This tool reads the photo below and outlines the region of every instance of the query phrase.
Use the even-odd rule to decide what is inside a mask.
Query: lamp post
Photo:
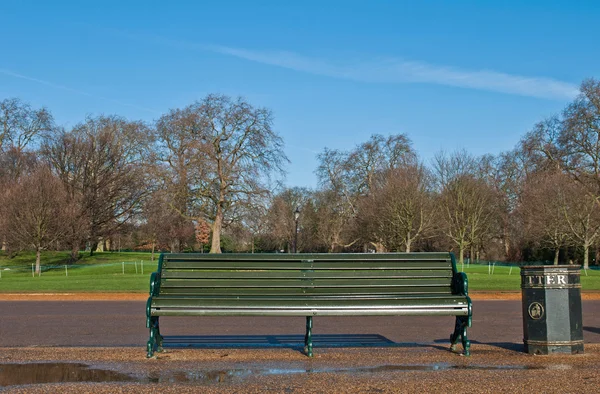
[[[294,253],[297,253],[298,237],[298,222],[300,214],[300,211],[298,206],[294,212],[295,230],[293,250]]]

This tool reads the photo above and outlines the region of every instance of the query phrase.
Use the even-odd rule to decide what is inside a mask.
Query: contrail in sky
[[[217,45],[207,45],[181,40],[177,40],[149,34],[134,34],[110,29],[112,33],[129,39],[148,42],[149,41],[181,50],[208,51],[259,63],[317,75],[368,83],[386,83],[390,84],[413,83],[426,83],[539,98],[565,100],[573,99],[580,92],[577,85],[552,78],[511,74],[490,70],[470,70],[418,61],[412,61],[397,57],[381,57],[362,62],[338,60],[334,62],[327,59],[306,56],[290,51],[274,51],[254,50]]]
[[[293,52],[283,51],[258,51],[222,46],[205,46],[207,50],[256,62],[303,72],[343,79],[374,83],[426,83],[474,89],[548,99],[573,99],[578,93],[578,87],[573,84],[549,78],[524,76],[504,73],[490,70],[465,70],[447,66],[442,66],[416,61],[409,61],[398,58],[388,57],[365,62],[336,65],[321,59],[308,57]]]
[[[155,114],[159,114],[160,112],[152,109],[136,105],[123,102],[113,99],[97,95],[51,82],[28,76],[5,69],[0,69],[0,73],[5,75],[33,82],[57,89],[89,97],[111,102],[120,105],[129,107],[143,111],[148,112]]]

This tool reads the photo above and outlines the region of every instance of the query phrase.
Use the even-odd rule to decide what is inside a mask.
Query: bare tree
[[[570,230],[565,215],[566,211],[565,202],[566,197],[565,193],[571,182],[562,172],[543,172],[534,174],[528,178],[524,190],[522,203],[520,209],[524,219],[524,224],[527,238],[542,246],[554,250],[554,265],[558,264],[560,249],[568,244],[570,237]]]
[[[416,162],[416,155],[411,146],[411,143],[407,136],[403,134],[391,135],[386,138],[378,134],[374,134],[367,142],[360,144],[353,150],[348,155],[345,165],[349,180],[355,194],[360,195],[367,195],[376,185],[377,180],[388,171],[395,168],[409,164],[414,165]]]
[[[492,186],[487,183],[481,169],[481,161],[463,151],[458,151],[449,156],[441,152],[436,156],[434,165],[440,194],[439,198],[441,230],[455,244],[459,251],[459,263],[463,261],[465,250],[486,238],[486,236],[493,228],[494,221],[498,220],[498,195]]]
[[[416,155],[412,149],[410,141],[406,135],[400,134],[384,137],[375,133],[367,142],[358,145],[352,150],[347,152],[325,149],[318,157],[320,164],[316,172],[323,192],[318,200],[318,209],[324,212],[319,215],[329,220],[321,222],[320,238],[324,240],[328,239],[330,249],[342,245],[348,247],[357,242],[359,238],[345,239],[340,235],[344,234],[349,236],[353,232],[347,231],[356,218],[361,199],[366,198],[382,181],[385,173],[399,166],[416,163]],[[379,238],[367,241],[379,251],[385,250]],[[376,232],[366,232],[361,233],[376,235]]]
[[[16,98],[8,98],[0,101],[0,188],[5,191],[12,187],[19,177],[35,166],[36,159],[35,154],[30,148],[38,142],[39,138],[53,129],[53,119],[50,113],[44,108],[36,109]],[[0,222],[0,231],[2,250],[7,250],[7,237],[2,234],[2,227]],[[0,191],[0,202],[3,194]]]
[[[75,208],[67,203],[67,194],[61,182],[51,172],[48,168],[41,167],[32,174],[21,178],[9,193],[6,200],[5,219],[10,230],[7,234],[10,242],[23,248],[32,249],[36,251],[36,267],[35,272],[39,274],[40,270],[41,251],[52,245],[64,235],[65,231],[64,223],[72,219],[75,213]]]
[[[319,241],[326,246],[328,251],[332,251],[341,246],[354,244],[357,239],[348,239],[341,236],[344,232],[348,234],[347,228],[358,212],[358,204],[359,198],[358,189],[348,165],[349,161],[349,153],[336,150],[325,149],[317,158],[320,162],[317,172],[321,189],[315,196],[315,208],[320,219],[316,225],[316,231]]]
[[[562,122],[560,124],[556,144],[561,157],[554,159],[560,162],[569,174],[586,186],[593,186],[593,195],[600,195],[600,80],[588,79],[581,84],[579,96],[564,110]]]
[[[140,122],[131,122],[116,116],[101,116],[89,119],[77,125],[69,132],[61,131],[53,138],[45,143],[42,151],[46,159],[67,188],[69,199],[73,199],[79,195],[81,199],[80,218],[87,221],[87,234],[83,234],[75,228],[72,232],[74,238],[72,240],[74,259],[80,246],[82,234],[88,238],[92,254],[101,239],[110,237],[122,224],[127,222],[139,212],[144,198],[150,190],[147,186],[146,162],[150,145],[150,134],[146,126]]]
[[[283,152],[283,140],[272,128],[273,121],[271,111],[265,108],[255,108],[241,98],[234,100],[222,95],[209,95],[201,101],[195,103],[181,110],[172,110],[157,121],[157,130],[166,161],[163,166],[177,174],[180,199],[184,200],[179,209],[183,214],[210,221],[212,226],[212,238],[211,253],[219,253],[222,227],[229,222],[238,219],[239,206],[244,204],[250,199],[268,194],[270,176],[276,173],[282,173],[282,166],[287,160]],[[170,144],[169,140],[173,134],[178,144]]]
[[[296,187],[294,188],[288,188],[283,190],[273,197],[271,204],[266,215],[267,226],[272,238],[275,242],[278,250],[285,250],[288,252],[293,252],[293,245],[295,238],[295,220],[294,213],[296,209],[300,209],[301,213],[299,220],[299,227],[303,234],[304,225],[306,217],[304,208],[307,202],[309,193],[307,189]],[[297,249],[302,250],[302,238],[299,243],[301,245],[296,245]]]
[[[590,248],[588,244],[593,241],[588,237],[595,238],[594,224],[592,219],[596,212],[587,205],[591,200],[600,206],[600,81],[593,79],[588,79],[581,84],[580,93],[564,110],[560,116],[554,116],[538,123],[533,130],[524,139],[537,155],[543,155],[546,160],[552,163],[552,167],[546,166],[545,171],[559,172],[564,171],[580,184],[580,189],[568,184],[557,173],[551,176],[561,181],[560,185],[564,186],[561,192],[565,198],[560,205],[574,237],[583,243],[584,250]],[[573,205],[578,205],[578,209],[568,209]],[[536,181],[540,188],[544,182]],[[588,257],[586,250],[584,264]],[[566,197],[570,193],[578,194]]]
[[[181,216],[172,206],[169,202],[169,196],[164,190],[158,190],[145,200],[141,214],[144,223],[142,227],[145,243],[150,245],[153,257],[156,247],[163,249],[167,248],[173,253],[179,253],[194,237],[195,231],[195,227],[192,221]]]
[[[354,212],[354,205],[358,203],[349,204],[341,195],[330,189],[325,189],[319,191],[314,194],[314,207],[315,215],[314,232],[317,239],[317,243],[324,246],[328,252],[335,252],[350,247],[360,239],[352,234],[352,225],[357,212]]]
[[[560,205],[562,207],[565,221],[568,226],[570,236],[574,245],[580,246],[583,250],[583,265],[585,269],[589,269],[589,254],[590,248],[600,239],[600,206],[596,198],[590,194],[585,186],[578,182],[574,182],[569,179],[564,185],[564,189],[558,195],[561,200]]]
[[[243,223],[248,230],[251,238],[251,253],[255,253],[256,238],[266,234],[268,221],[267,222],[268,208],[269,201],[266,199],[255,199],[255,201],[250,201],[244,206]]]
[[[362,201],[358,227],[372,234],[366,236],[370,239],[381,239],[387,250],[396,250],[410,252],[415,242],[421,238],[432,228],[433,220],[436,211],[431,188],[431,177],[428,171],[421,165],[408,165],[388,171],[385,177],[385,183],[374,188],[371,194]]]
[[[52,116],[47,109],[43,108],[39,109],[34,109],[28,104],[16,98],[11,98],[0,101],[0,152],[5,152],[13,149],[18,155],[39,138],[53,129],[53,120]]]

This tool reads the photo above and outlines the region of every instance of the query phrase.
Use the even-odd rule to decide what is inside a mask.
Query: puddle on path
[[[85,364],[71,363],[21,363],[17,364],[0,364],[0,387],[6,386],[51,383],[80,382],[126,382],[149,383],[223,383],[241,381],[249,377],[260,376],[323,373],[330,373],[343,374],[424,371],[467,370],[517,370],[542,369],[545,367],[531,366],[495,366],[439,364],[425,365],[389,365],[354,368],[323,368],[307,369],[303,368],[243,369],[216,370],[202,371],[172,370],[144,375],[131,374],[92,367]]]
[[[136,381],[133,377],[123,373],[107,370],[91,368],[84,364],[70,363],[25,363],[23,364],[0,364],[0,387],[14,385],[23,385],[43,383],[84,382],[119,382]]]

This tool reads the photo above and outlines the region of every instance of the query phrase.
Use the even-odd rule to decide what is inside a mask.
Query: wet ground
[[[600,385],[600,377],[596,370],[600,359],[600,344],[590,344],[583,355],[531,356],[517,349],[486,345],[473,345],[472,356],[466,357],[453,353],[441,345],[388,348],[337,349],[323,348],[312,360],[292,349],[235,349],[225,350],[171,349],[154,359],[146,359],[136,348],[0,348],[0,389],[9,393],[76,392],[171,392],[175,393],[196,392],[272,392],[293,393],[316,392],[320,393],[371,392],[450,392],[456,390],[481,393],[518,392],[596,393]]]

